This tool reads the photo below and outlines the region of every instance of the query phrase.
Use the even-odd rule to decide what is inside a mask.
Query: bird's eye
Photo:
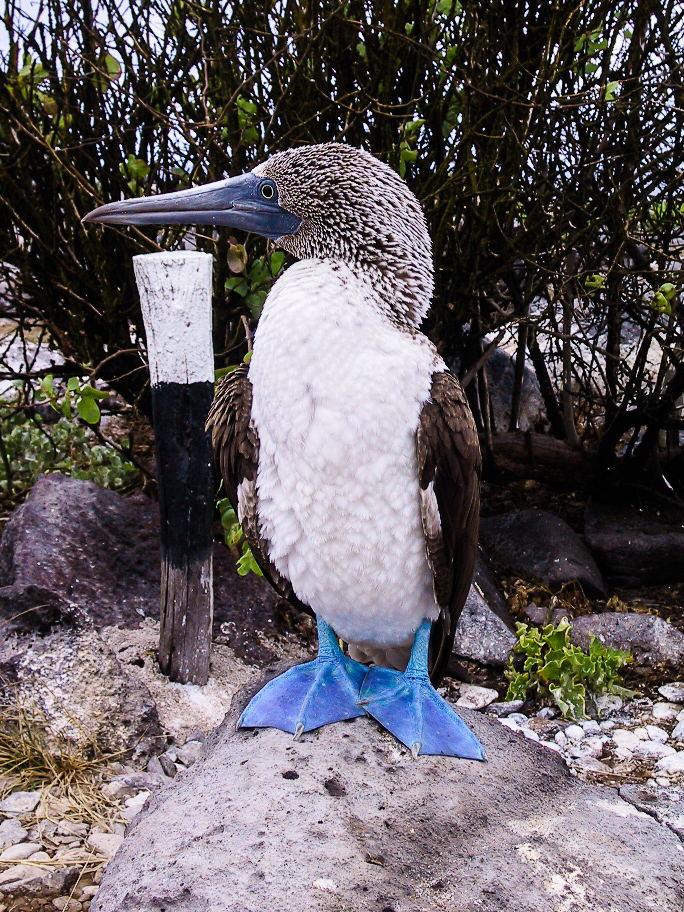
[[[269,200],[273,199],[275,194],[275,190],[274,186],[270,183],[265,183],[261,185],[260,190],[261,194],[264,199]]]

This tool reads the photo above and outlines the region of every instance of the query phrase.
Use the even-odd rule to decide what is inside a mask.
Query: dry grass
[[[16,790],[34,791],[40,789],[42,793],[41,803],[36,811],[36,819],[47,819],[57,823],[63,820],[100,826],[110,832],[114,823],[119,822],[117,806],[102,793],[101,787],[106,778],[107,766],[116,757],[97,753],[92,757],[88,757],[85,749],[52,732],[44,717],[33,707],[5,703],[0,710],[0,800]]]

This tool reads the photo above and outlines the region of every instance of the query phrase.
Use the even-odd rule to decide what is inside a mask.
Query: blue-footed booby
[[[174,193],[108,204],[88,215],[86,220],[117,224],[203,224],[232,226],[269,237],[298,260],[273,284],[258,322],[251,361],[228,374],[218,387],[208,422],[224,484],[258,563],[278,594],[316,613],[319,638],[319,657],[270,681],[251,701],[239,721],[243,727],[276,727],[298,735],[321,725],[369,713],[414,752],[484,759],[481,743],[434,688],[444,673],[473,571],[478,533],[480,456],[476,429],[462,389],[419,326],[429,308],[433,290],[432,248],[426,222],[416,196],[392,169],[362,150],[329,142],[277,153],[245,175]],[[339,638],[348,644],[349,657],[341,651]]]

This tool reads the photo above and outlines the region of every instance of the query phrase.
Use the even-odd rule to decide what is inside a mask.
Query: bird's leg
[[[476,737],[446,702],[439,696],[429,680],[428,669],[428,656],[431,622],[425,619],[417,631],[409,663],[404,673],[378,666],[372,666],[362,685],[360,702],[364,709],[413,752],[414,756],[420,754],[434,754],[481,760],[485,759],[484,749]]]
[[[317,616],[319,651],[316,660],[292,668],[266,684],[250,702],[239,720],[238,727],[274,727],[294,734],[296,739],[303,733],[326,724],[365,715],[359,704],[360,687],[368,670],[366,666],[347,657],[343,654],[334,631],[321,617]]]

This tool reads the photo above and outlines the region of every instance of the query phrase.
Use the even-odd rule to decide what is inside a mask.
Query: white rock
[[[676,703],[684,703],[684,681],[668,683],[659,687],[658,692],[667,700]]]
[[[561,748],[565,747],[568,743],[568,739],[566,736],[564,731],[559,730],[554,737],[555,743]]]
[[[679,722],[684,721],[684,709],[677,714],[676,719]]]
[[[46,851],[40,850],[29,856],[28,860],[34,863],[45,862],[51,860],[50,855]]]
[[[647,724],[646,729],[650,740],[665,743],[669,740],[669,735],[665,730],[657,726]]]
[[[521,727],[517,722],[509,717],[499,719],[500,723],[504,726],[508,728],[512,731],[520,731]]]
[[[27,836],[27,831],[21,825],[16,818],[10,818],[3,821],[0,825],[0,849],[7,847],[23,841]]]
[[[584,736],[584,729],[579,725],[573,724],[566,727],[564,731],[567,738],[572,741],[579,742]]]
[[[125,803],[126,809],[123,814],[125,819],[130,822],[139,812],[142,808],[150,793],[147,791],[142,791],[132,798],[127,799]]]
[[[644,759],[660,759],[664,757],[672,755],[676,753],[674,748],[661,742],[653,741],[641,741],[634,750],[634,755],[639,758]]]
[[[537,712],[536,716],[541,719],[548,720],[555,718],[558,714],[558,710],[553,707],[544,707],[539,711]]]
[[[192,766],[200,757],[203,751],[203,746],[202,742],[192,740],[187,742],[183,747],[179,748],[177,752],[178,760],[186,767]],[[463,703],[459,700],[456,705],[462,705],[477,709],[481,708],[481,706],[475,706],[469,703]],[[498,697],[497,691],[487,691],[494,694],[494,700]],[[474,688],[478,690],[487,690],[483,688]],[[484,705],[493,701],[489,699]]]
[[[655,782],[659,785],[666,787],[670,786],[670,781],[669,777],[665,775],[655,777]]]
[[[540,740],[539,735],[533,730],[527,727],[522,727],[523,736],[529,740],[538,741]]]
[[[595,702],[598,713],[601,718],[608,716],[620,710],[623,705],[623,701],[619,696],[612,694],[604,694],[596,697]]]
[[[598,735],[586,738],[582,743],[589,755],[595,758],[599,758],[603,752],[605,738]]]
[[[638,727],[633,730],[634,734],[642,741],[650,740],[647,729],[644,727]]]
[[[0,855],[0,861],[12,861],[28,859],[33,854],[43,848],[40,844],[26,842],[13,845],[5,849]]]
[[[540,741],[541,745],[558,753],[562,753],[561,749],[557,743],[550,741],[544,741]]]
[[[669,773],[674,772],[684,772],[684,751],[681,751],[658,760],[656,765],[658,770]]]
[[[459,700],[456,701],[456,705],[477,710],[482,709],[494,702],[498,699],[498,692],[492,689],[472,685],[461,685]],[[179,750],[179,760],[181,753]]]
[[[111,859],[123,842],[124,837],[113,833],[92,833],[88,838],[86,842],[87,846],[106,858]]]
[[[578,759],[573,765],[574,765],[585,771],[600,773],[611,773],[612,771],[609,766],[592,756],[586,756]]]
[[[614,721],[602,721],[600,724],[600,730],[604,732],[609,732],[615,728],[616,724]]]
[[[672,732],[671,736],[673,740],[684,741],[684,719],[680,720]]]
[[[337,892],[338,888],[334,881],[327,879],[318,879],[312,882],[312,886],[316,889],[322,892],[329,893],[333,893]]]
[[[614,750],[614,754],[617,759],[623,761],[628,761],[632,760],[633,756],[632,751],[625,747],[618,747]]]
[[[509,715],[508,718],[516,723],[520,726],[524,726],[528,725],[529,721],[528,716],[520,712],[516,712]]]
[[[41,790],[31,791],[32,792],[20,791],[11,793],[7,798],[0,802],[0,810],[6,814],[13,816],[30,813],[38,806],[41,798]]]
[[[658,702],[653,705],[652,712],[652,716],[656,722],[671,722],[676,719],[680,710],[680,707],[672,703]]]
[[[599,723],[594,720],[588,720],[582,723],[583,732],[587,735],[600,734],[601,730]]]
[[[634,732],[626,729],[616,729],[611,732],[613,742],[619,747],[634,751],[641,740]]]

